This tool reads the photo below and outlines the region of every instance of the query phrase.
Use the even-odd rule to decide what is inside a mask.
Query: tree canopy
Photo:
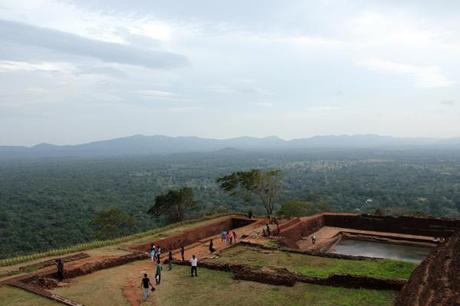
[[[136,220],[132,216],[125,212],[117,208],[112,208],[110,209],[101,211],[96,213],[95,217],[91,220],[91,224],[95,231],[95,237],[98,239],[110,239],[124,235],[130,234],[132,227],[136,225]]]
[[[295,217],[306,216],[311,215],[329,210],[328,206],[325,202],[321,201],[317,202],[311,202],[298,199],[294,199],[288,201],[284,203],[278,211],[278,215],[283,216],[288,216]]]
[[[178,189],[171,189],[166,193],[155,196],[155,202],[154,206],[149,209],[148,213],[157,217],[161,216],[166,215],[170,222],[178,222],[183,220],[185,215],[186,211],[195,207],[196,207],[196,200],[195,202],[192,188],[186,187]]]
[[[217,179],[220,188],[232,195],[242,194],[243,195],[251,195],[259,199],[263,205],[268,215],[273,214],[274,204],[279,194],[281,186],[281,171],[276,169],[272,170],[267,170],[254,169],[247,171],[242,171],[234,172],[229,175],[221,177]]]

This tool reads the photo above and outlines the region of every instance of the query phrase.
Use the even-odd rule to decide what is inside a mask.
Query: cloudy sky
[[[31,145],[43,142],[62,144],[70,144],[137,134],[153,135],[158,134],[223,138],[246,135],[255,136],[277,135],[285,139],[331,134],[375,134],[405,136],[460,137],[460,1],[341,0],[291,1],[259,0],[205,1],[147,0],[143,1],[107,0],[95,1],[1,0],[0,8],[0,145]]]

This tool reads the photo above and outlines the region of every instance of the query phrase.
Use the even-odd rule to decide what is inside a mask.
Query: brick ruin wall
[[[460,233],[456,233],[438,247],[415,269],[407,283],[404,286],[396,300],[395,306],[414,306],[437,305],[460,305]]]
[[[165,251],[171,249],[178,249],[181,245],[186,246],[194,243],[206,238],[219,234],[223,231],[237,228],[251,224],[256,221],[247,218],[239,217],[227,217],[220,221],[190,229],[178,235],[156,240],[131,247],[132,249],[142,251],[148,251],[152,243],[154,243],[159,246]]]
[[[296,242],[318,230],[323,226],[330,226],[363,230],[386,232],[427,236],[440,237],[448,237],[460,230],[460,220],[454,220],[439,218],[425,218],[401,216],[400,217],[388,216],[381,216],[340,213],[323,213],[312,216],[299,218],[299,221],[282,230],[280,235],[281,237],[280,242],[282,246],[293,248],[298,248]]]
[[[389,232],[405,234],[439,237],[448,237],[455,232],[460,230],[460,220],[454,220],[439,218],[425,218],[402,216],[398,217],[394,216],[355,215],[349,214],[323,214],[323,218],[325,219],[325,225],[363,230]]]
[[[318,230],[325,225],[325,220],[322,214],[306,217],[300,218],[297,222],[286,228],[282,229],[280,235],[281,237],[279,241],[280,245],[291,248],[298,248],[296,243],[304,237],[309,235]]]

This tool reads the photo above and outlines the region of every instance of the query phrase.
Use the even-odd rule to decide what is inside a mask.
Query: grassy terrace
[[[293,272],[308,276],[321,277],[327,277],[332,274],[347,274],[374,277],[375,278],[404,279],[408,279],[413,270],[416,268],[417,264],[406,262],[390,260],[350,260],[320,257],[291,253],[280,251],[269,251],[251,247],[238,245],[223,251],[222,256],[216,259],[209,259],[208,261],[224,263],[239,263],[248,264],[259,269],[265,266],[279,267],[283,267]]]
[[[0,306],[39,306],[58,306],[63,304],[61,304],[25,291],[21,289],[14,288],[9,286],[0,286]]]
[[[231,273],[217,271],[205,269],[199,269],[199,278],[193,278],[189,277],[189,267],[175,266],[172,271],[164,271],[161,283],[148,302],[141,305],[160,305],[164,306],[189,305],[195,306],[210,305],[220,305],[225,306],[238,305],[242,306],[273,305],[295,306],[293,305],[326,306],[334,305],[339,306],[351,305],[356,306],[368,306],[391,305],[397,293],[392,291],[382,290],[347,289],[298,283],[293,287],[275,286],[251,282],[233,280]],[[148,268],[152,270],[151,264],[147,262],[137,262],[79,277],[73,280],[68,288],[60,288],[52,291],[86,305],[96,305],[100,306],[117,305],[129,305],[124,293],[125,286],[131,286],[135,296],[140,298],[142,294],[139,285],[142,271]]]

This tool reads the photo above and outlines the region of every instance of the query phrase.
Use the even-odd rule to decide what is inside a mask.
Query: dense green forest
[[[281,194],[275,205],[275,210],[287,200],[298,199],[326,203],[331,210],[373,212],[378,208],[386,214],[409,214],[441,216],[455,218],[460,217],[460,151],[436,151],[328,150],[253,152],[223,150],[215,153],[199,153],[103,159],[75,159],[69,158],[0,160],[0,258],[75,244],[98,238],[92,222],[99,211],[117,208],[135,218],[129,231],[133,233],[157,226],[167,221],[153,218],[147,212],[153,205],[155,196],[172,188],[187,186],[192,188],[198,205],[187,217],[195,217],[208,213],[252,210],[260,214],[264,213],[263,205],[230,196],[219,189],[216,179],[233,171],[253,169],[279,169],[283,172]]]

